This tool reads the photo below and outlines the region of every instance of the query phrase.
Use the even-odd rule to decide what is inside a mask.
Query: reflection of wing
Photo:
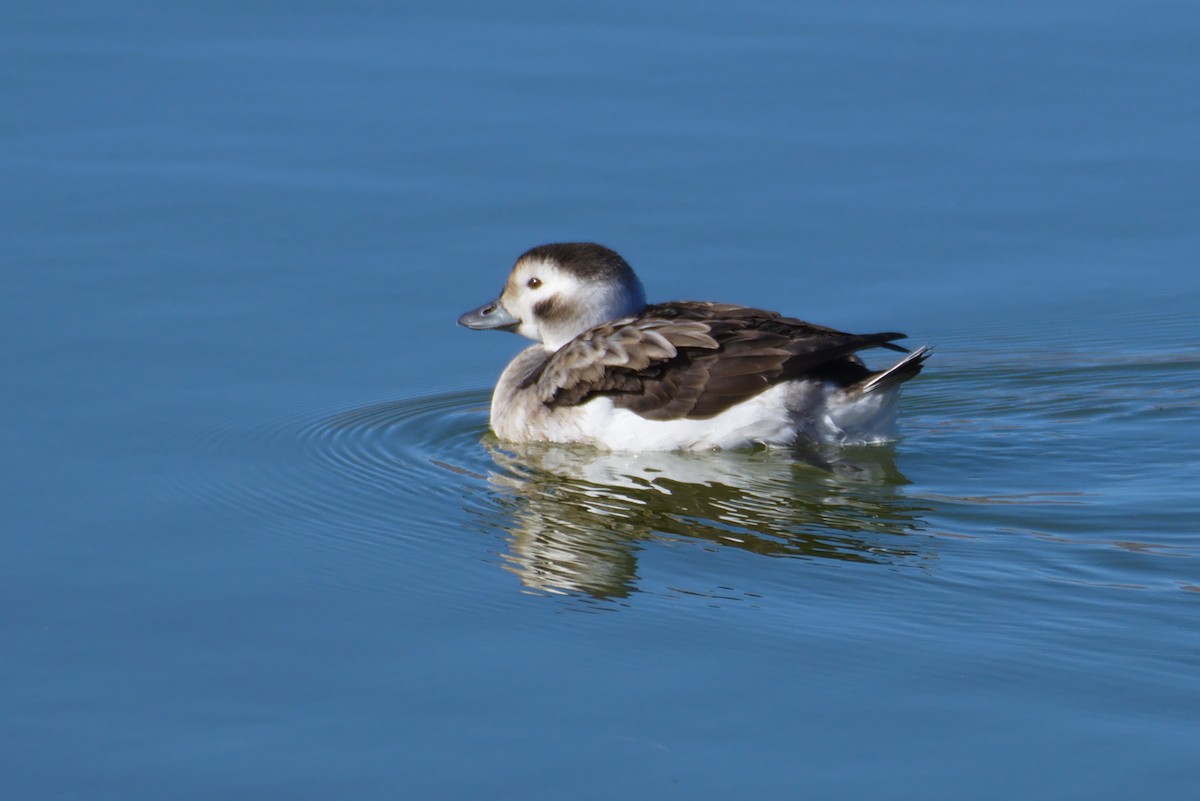
[[[603,324],[585,332],[559,349],[530,381],[535,382],[539,399],[551,406],[575,406],[599,395],[610,396],[617,407],[629,409],[650,420],[703,419],[712,417],[782,381],[801,377],[821,369],[823,377],[850,383],[871,374],[852,353],[866,348],[883,347],[904,351],[890,342],[904,337],[897,333],[854,335],[780,316],[773,312],[725,304],[693,302],[676,302],[649,306],[640,315]]]

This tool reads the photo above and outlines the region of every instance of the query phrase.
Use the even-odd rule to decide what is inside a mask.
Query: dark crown
[[[583,280],[608,280],[626,283],[636,280],[632,269],[626,261],[614,250],[595,243],[552,243],[538,246],[526,251],[517,261],[538,260],[556,263],[563,270]]]

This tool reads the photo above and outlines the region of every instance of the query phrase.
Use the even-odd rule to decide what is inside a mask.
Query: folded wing
[[[904,336],[894,332],[852,335],[758,309],[715,303],[677,302],[650,306],[638,316],[601,324],[561,347],[530,380],[542,401],[552,406],[580,404],[597,396],[609,396],[614,404],[652,420],[705,419],[716,415],[782,381],[809,376],[846,382],[859,381],[871,374],[852,353],[876,346],[905,350],[889,343]]]

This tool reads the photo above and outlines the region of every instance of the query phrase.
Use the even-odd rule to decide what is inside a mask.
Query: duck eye
[[[531,289],[535,289],[539,288],[542,284],[541,280],[537,277],[533,277],[528,280],[527,285]]]

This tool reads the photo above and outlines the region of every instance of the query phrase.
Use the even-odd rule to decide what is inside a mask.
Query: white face
[[[563,299],[573,298],[578,292],[577,282],[570,276],[564,274],[551,262],[522,260],[515,265],[500,297],[501,302],[509,313],[520,321],[517,332],[531,339],[544,342],[543,326],[550,323],[547,313],[562,307]]]
[[[590,281],[563,270],[553,261],[523,259],[516,264],[500,297],[500,301],[508,312],[520,321],[516,332],[556,350],[582,332],[598,324],[639,311],[645,305],[640,285],[629,287],[601,280]]]

